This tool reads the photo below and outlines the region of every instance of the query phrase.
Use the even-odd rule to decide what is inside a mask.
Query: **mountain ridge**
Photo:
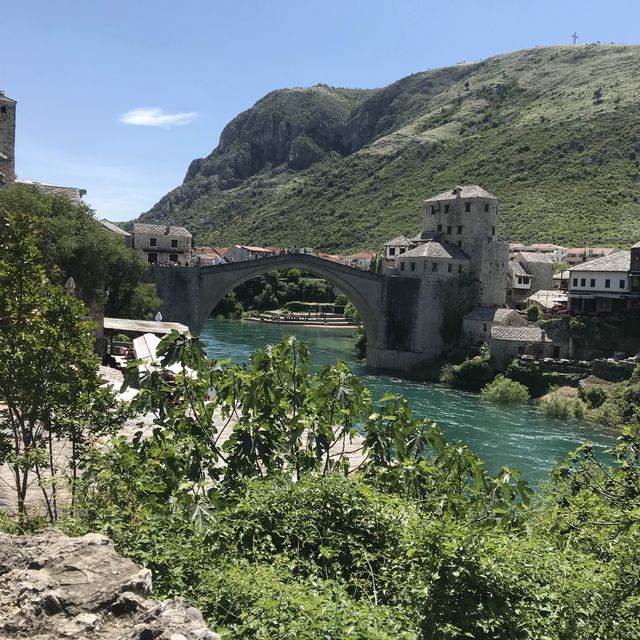
[[[500,233],[505,240],[548,241],[569,244],[624,244],[640,236],[640,210],[637,187],[640,182],[640,46],[634,45],[578,45],[525,49],[475,62],[416,73],[378,89],[344,89],[325,85],[272,91],[226,125],[212,154],[192,161],[182,184],[165,196],[139,220],[188,225],[200,243],[294,244],[328,250],[378,249],[387,238],[419,230],[422,199],[460,183],[479,183],[501,198]]]

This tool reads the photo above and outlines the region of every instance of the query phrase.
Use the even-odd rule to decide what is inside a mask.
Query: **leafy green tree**
[[[13,184],[0,190],[0,214],[29,212],[36,231],[36,243],[43,260],[46,272],[53,283],[61,284],[73,276],[80,297],[88,304],[96,302],[104,303],[106,314],[124,317],[151,318],[161,304],[153,284],[144,283],[148,266],[138,254],[124,246],[120,238],[107,230],[94,219],[92,210],[84,204],[74,204],[65,197],[47,194],[33,185]]]
[[[86,438],[109,425],[111,402],[109,394],[99,390],[96,361],[92,353],[95,326],[84,319],[86,311],[81,303],[48,280],[37,249],[34,225],[29,214],[3,216],[0,234],[0,390],[3,405],[0,414],[0,460],[11,467],[17,510],[22,525],[26,522],[27,509],[26,498],[32,475],[36,476],[51,523],[58,517],[58,497],[60,485],[55,450],[56,442],[63,438],[71,439],[73,475],[77,475],[77,462],[79,450]]]
[[[538,321],[542,315],[542,310],[539,305],[534,303],[530,303],[526,309],[527,320],[534,322]]]

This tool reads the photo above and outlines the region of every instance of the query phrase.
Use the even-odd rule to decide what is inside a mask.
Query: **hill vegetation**
[[[484,61],[417,73],[378,90],[335,89],[325,85],[274,91],[229,123],[222,133],[218,147],[207,157],[192,161],[183,184],[165,196],[140,219],[185,224],[196,234],[197,243],[224,244],[236,242],[296,245],[343,251],[380,247],[384,241],[401,233],[418,232],[422,199],[460,183],[479,183],[501,199],[500,235],[508,241],[552,241],[567,245],[625,245],[640,236],[640,204],[637,186],[640,175],[640,46],[589,45],[538,48],[497,56]]]

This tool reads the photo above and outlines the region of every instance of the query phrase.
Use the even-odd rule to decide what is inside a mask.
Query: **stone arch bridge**
[[[151,274],[163,302],[160,310],[164,320],[186,324],[194,334],[198,334],[215,307],[226,294],[247,280],[269,271],[297,268],[328,280],[350,299],[360,314],[367,337],[367,364],[372,367],[394,370],[406,370],[431,356],[420,348],[416,349],[416,324],[421,325],[418,304],[420,297],[420,280],[412,278],[402,278],[377,274],[307,254],[285,254],[268,257],[204,267],[152,267]],[[433,345],[438,352],[441,345],[438,338]]]

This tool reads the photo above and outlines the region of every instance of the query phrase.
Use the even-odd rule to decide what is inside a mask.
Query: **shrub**
[[[486,385],[481,391],[482,398],[495,402],[506,404],[519,404],[527,402],[530,397],[528,389],[522,384],[515,381],[511,380],[503,375],[498,375],[492,382]]]
[[[451,385],[452,387],[461,389],[478,390],[482,388],[493,377],[494,369],[488,356],[477,356],[468,359],[458,365],[445,365],[442,370],[440,378],[440,382]]]
[[[592,409],[600,407],[606,400],[608,396],[606,390],[602,386],[594,385],[581,390],[580,394],[582,398]]]
[[[508,378],[526,386],[532,396],[536,397],[544,394],[548,390],[549,385],[545,378],[540,366],[538,364],[517,359],[514,359],[509,365],[505,373]]]
[[[548,416],[564,420],[575,419],[580,420],[584,418],[587,408],[584,402],[579,398],[573,398],[567,396],[559,390],[556,389],[546,396],[541,400],[540,407],[543,413]]]
[[[536,303],[532,303],[527,306],[526,312],[526,316],[529,321],[535,322],[539,320],[542,315],[542,310]]]

